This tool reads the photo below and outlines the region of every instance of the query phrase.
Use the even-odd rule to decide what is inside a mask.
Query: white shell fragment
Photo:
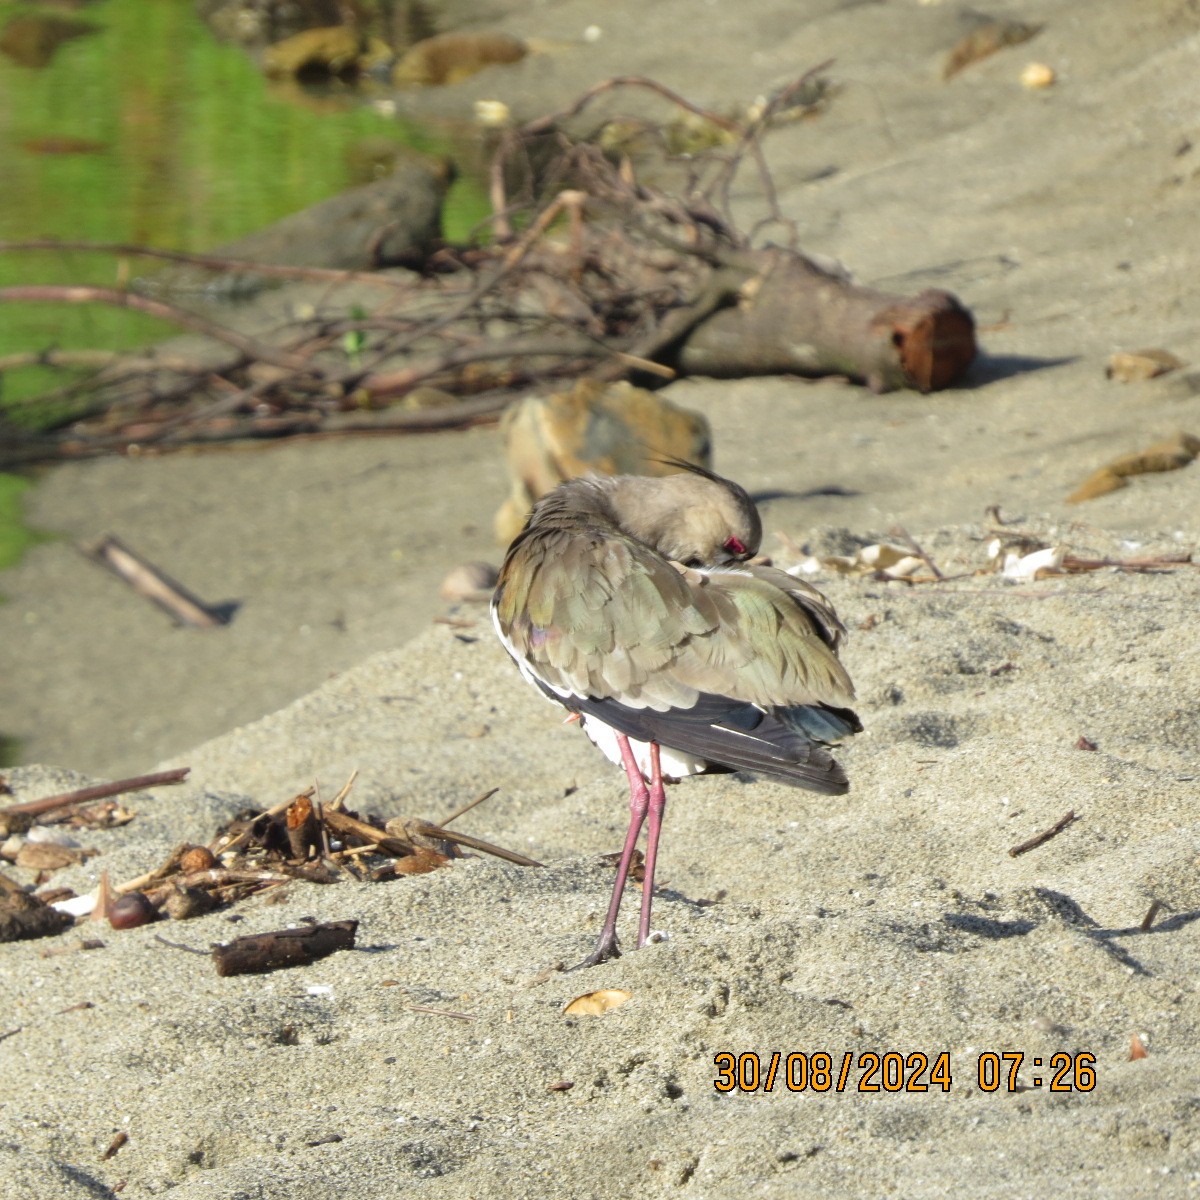
[[[51,907],[72,917],[80,917],[90,915],[94,910],[97,903],[97,895],[93,894],[72,897],[53,903]]]
[[[1023,555],[1011,551],[1006,554],[1001,572],[1004,577],[1019,580],[1030,580],[1038,578],[1042,574],[1053,574],[1061,572],[1065,551],[1062,547],[1049,547]]]
[[[807,556],[786,570],[795,577],[817,574],[823,569],[828,569],[840,574],[853,574],[876,573],[890,579],[902,579],[928,572],[929,568],[925,562],[905,548],[886,543],[876,543],[861,548],[853,555],[832,555],[821,557]]]

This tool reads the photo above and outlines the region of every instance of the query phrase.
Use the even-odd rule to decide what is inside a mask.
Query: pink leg
[[[625,735],[617,733],[617,739],[630,788],[630,821],[609,907],[596,949],[580,966],[592,966],[621,955],[616,930],[616,922],[634,851],[650,802],[650,796],[628,739]],[[653,752],[657,764],[657,746]]]
[[[660,749],[657,743],[651,743],[650,748],[652,774],[649,792],[647,846],[644,864],[644,873],[639,931],[637,946],[641,949],[650,933],[650,922],[657,850],[665,804],[665,793],[660,764]]]

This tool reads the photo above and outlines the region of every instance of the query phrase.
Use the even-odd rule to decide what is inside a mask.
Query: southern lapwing
[[[649,936],[656,853],[665,803],[664,780],[707,771],[744,770],[821,793],[846,793],[848,779],[827,748],[862,728],[853,710],[854,688],[836,653],[844,629],[829,602],[815,588],[782,572],[748,562],[761,544],[761,522],[754,503],[740,485],[680,462],[681,473],[658,478],[631,476],[578,478],[565,482],[541,499],[507,552],[491,605],[498,636],[529,682],[577,716],[589,737],[629,778],[631,816],[612,897],[595,952],[582,965],[592,965],[620,955],[616,919],[641,826],[649,817],[638,946]]]

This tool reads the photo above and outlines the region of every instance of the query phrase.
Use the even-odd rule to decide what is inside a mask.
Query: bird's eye
[[[735,555],[743,555],[747,553],[746,547],[738,538],[731,536],[723,545],[723,549]]]

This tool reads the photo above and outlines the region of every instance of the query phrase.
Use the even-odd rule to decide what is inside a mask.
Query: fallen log
[[[714,311],[687,333],[667,362],[681,373],[727,378],[761,374],[840,375],[865,383],[876,393],[907,387],[930,393],[958,380],[976,356],[973,315],[951,293],[931,289],[909,297],[877,291],[823,268],[799,253],[778,249],[739,253],[739,266],[724,268],[732,302]]]

